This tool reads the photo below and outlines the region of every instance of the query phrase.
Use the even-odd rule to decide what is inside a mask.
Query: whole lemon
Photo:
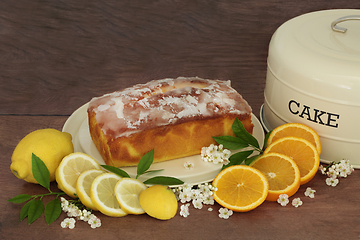
[[[50,176],[50,181],[55,181],[55,172],[63,157],[75,151],[74,150],[71,134],[54,129],[48,128],[34,131],[25,136],[18,144],[14,150],[11,159],[12,162],[10,166],[11,171],[13,172],[15,176],[28,182],[37,183],[32,174],[32,152],[43,161],[49,170]]]
[[[178,207],[178,203],[175,195],[173,191],[167,186],[159,185],[155,185],[146,189],[140,193],[139,198],[140,205],[147,214],[155,218],[162,220],[167,220],[172,218],[176,215]]]

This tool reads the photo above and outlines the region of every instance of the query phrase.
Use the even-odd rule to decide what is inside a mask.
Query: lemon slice
[[[94,205],[92,202],[90,195],[90,190],[94,179],[98,176],[104,173],[105,173],[105,171],[97,169],[89,169],[91,170],[87,170],[80,174],[77,181],[76,185],[76,189],[77,195],[82,203],[87,207],[91,209],[96,211],[98,210]]]
[[[91,194],[90,194],[92,202],[97,209],[102,213],[108,216],[117,217],[122,217],[128,214],[122,210],[116,198],[114,190],[116,185],[118,181],[122,179],[121,177],[113,173],[104,173],[95,178],[91,186]]]
[[[140,193],[147,188],[147,186],[139,180],[131,178],[123,178],[116,184],[115,189],[115,195],[119,204],[124,211],[130,214],[141,214],[145,213],[145,212],[140,205],[139,198]]]
[[[85,171],[91,169],[101,169],[101,167],[95,159],[84,153],[77,152],[68,155],[64,157],[56,171],[56,180],[58,184],[58,188],[65,192],[69,196],[75,198],[76,190],[76,186],[77,180],[80,174]]]

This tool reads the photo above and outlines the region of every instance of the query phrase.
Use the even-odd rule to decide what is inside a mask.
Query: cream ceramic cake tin
[[[317,131],[320,137],[322,146],[321,161],[325,162],[338,161],[344,158],[349,159],[355,168],[360,168],[360,10],[351,10],[339,9],[314,12],[296,17],[286,22],[278,28],[272,37],[269,47],[267,76],[264,94],[264,103],[261,114],[261,119],[265,127],[270,130],[282,124],[289,122],[298,122],[308,125]]]

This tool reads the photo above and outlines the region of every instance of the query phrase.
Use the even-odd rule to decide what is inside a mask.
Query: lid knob
[[[338,23],[349,20],[360,20],[360,15],[350,15],[346,16],[339,18],[331,23],[331,27],[333,30],[334,31],[344,33],[348,30],[347,29],[343,27],[337,26]]]

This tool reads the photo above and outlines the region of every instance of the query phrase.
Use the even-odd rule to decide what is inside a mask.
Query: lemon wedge
[[[97,161],[88,155],[84,153],[77,152],[68,155],[64,157],[56,171],[56,181],[58,184],[58,188],[63,191],[69,196],[75,198],[76,190],[76,186],[77,180],[80,174],[85,171],[91,169],[101,169],[101,167]]]
[[[92,202],[97,209],[102,213],[108,216],[117,217],[122,217],[128,214],[122,210],[116,198],[114,189],[118,181],[122,179],[121,177],[113,173],[104,173],[95,178],[91,186],[90,194]]]
[[[90,191],[93,180],[98,176],[104,173],[105,173],[105,171],[97,169],[89,169],[91,170],[87,170],[80,174],[77,180],[76,187],[76,193],[80,200],[86,207],[96,211],[98,211],[98,210],[94,205],[92,202],[90,195]]]
[[[115,195],[119,204],[123,210],[129,214],[136,214],[136,215],[145,213],[145,212],[140,205],[139,198],[140,193],[147,188],[147,186],[139,180],[131,178],[124,178],[119,181],[118,182],[115,187]]]

